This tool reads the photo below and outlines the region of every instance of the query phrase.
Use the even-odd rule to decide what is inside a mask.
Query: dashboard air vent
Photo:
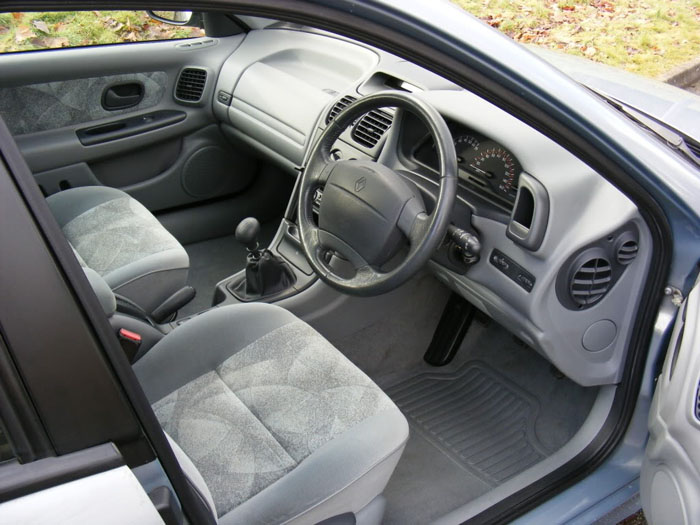
[[[365,147],[372,148],[377,145],[382,136],[389,128],[393,121],[393,115],[380,110],[372,110],[363,116],[352,131],[352,136],[354,140]]]
[[[627,265],[631,263],[636,257],[638,252],[638,245],[636,241],[632,240],[628,240],[619,246],[617,253],[617,262],[622,265]]]
[[[181,71],[177,84],[175,94],[176,98],[182,101],[189,102],[197,102],[201,100],[206,83],[207,75],[207,70],[196,68],[186,68]]]
[[[699,381],[698,388],[696,391],[695,408],[695,415],[696,419],[700,420],[700,383]]]
[[[356,98],[352,96],[344,96],[334,105],[328,114],[326,118],[326,124],[330,123],[343,109],[355,101],[356,101]]]
[[[575,304],[581,308],[591,306],[601,300],[610,288],[612,277],[612,269],[609,261],[604,258],[598,257],[589,259],[582,263],[575,272],[571,280],[569,288],[571,297]]]

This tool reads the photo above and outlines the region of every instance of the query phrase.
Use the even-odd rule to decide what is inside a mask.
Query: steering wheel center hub
[[[332,169],[325,187],[319,215],[319,226],[322,231],[335,237],[363,257],[365,261],[373,265],[381,265],[394,255],[400,246],[402,239],[402,234],[398,227],[399,218],[406,203],[412,199],[419,198],[402,177],[389,168],[380,164],[366,161],[351,160],[338,162]]]

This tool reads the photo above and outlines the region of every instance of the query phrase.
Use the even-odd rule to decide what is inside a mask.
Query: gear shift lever
[[[238,242],[244,245],[250,254],[259,259],[260,253],[258,239],[260,231],[260,223],[255,217],[248,217],[240,222],[235,231],[235,237]]]
[[[258,239],[261,229],[259,221],[252,216],[241,221],[235,231],[235,237],[237,241],[246,247],[247,251],[245,275],[241,281],[230,285],[230,291],[241,300],[248,301],[259,299],[276,294],[292,286],[296,279],[288,264],[267,249],[260,250]]]

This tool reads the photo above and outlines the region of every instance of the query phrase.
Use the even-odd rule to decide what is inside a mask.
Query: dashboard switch
[[[529,293],[534,287],[536,279],[537,278],[505,254],[496,249],[491,252],[489,259],[492,265]]]
[[[221,90],[217,93],[217,100],[221,103],[227,105],[231,104],[230,103],[232,98],[231,94]]]
[[[500,269],[505,272],[510,268],[510,264],[506,258],[497,254],[493,254],[491,258],[492,264]]]

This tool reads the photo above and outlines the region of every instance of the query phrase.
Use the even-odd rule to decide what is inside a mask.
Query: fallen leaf
[[[31,23],[35,28],[47,34],[51,32],[50,31],[45,21],[39,20],[35,20]]]
[[[22,13],[14,12],[13,11],[12,16],[15,20],[20,20],[22,15]]]
[[[17,27],[15,35],[15,40],[17,43],[21,43],[28,39],[35,37],[36,35],[29,26],[21,25]]]
[[[43,47],[50,48],[54,48],[67,47],[69,44],[69,39],[65,37],[42,37],[42,43]]]

